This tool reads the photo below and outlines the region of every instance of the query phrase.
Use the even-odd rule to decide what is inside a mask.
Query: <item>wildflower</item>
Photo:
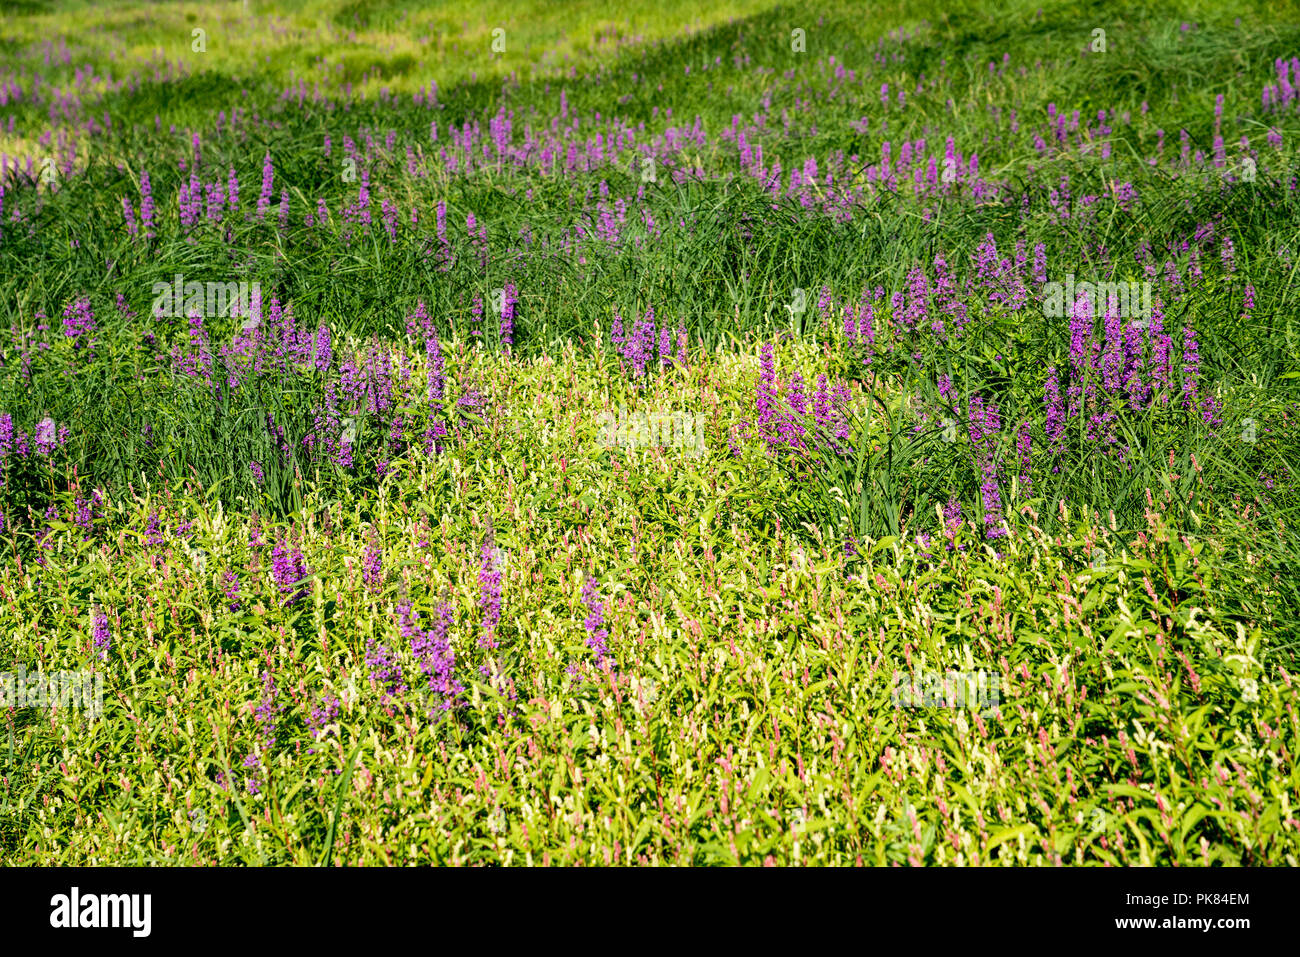
[[[496,567],[495,551],[490,534],[481,549],[481,562],[478,580],[480,587],[480,606],[483,613],[479,643],[479,647],[491,649],[498,647],[495,637],[501,610],[501,576]]]
[[[595,652],[597,667],[601,666],[608,654],[607,641],[609,633],[604,627],[603,610],[603,603],[597,599],[597,583],[593,576],[586,574],[583,585],[582,598],[589,613],[584,621],[584,627],[588,633],[587,645]]]
[[[363,580],[366,586],[372,590],[376,589],[383,583],[383,553],[382,548],[372,529],[369,537],[369,541],[363,555]]]
[[[388,701],[398,694],[406,691],[407,687],[403,680],[400,666],[392,652],[384,645],[372,637],[367,640],[367,652],[365,660],[371,677],[382,689],[382,701]]]
[[[256,214],[259,221],[264,219],[269,206],[272,194],[273,178],[273,166],[269,151],[264,156],[262,187],[256,210]]]
[[[463,685],[454,677],[455,657],[448,633],[454,619],[451,605],[444,603],[438,607],[433,629],[411,639],[411,649],[422,672],[426,677],[429,690],[439,696],[436,710],[448,710],[453,707],[456,697],[463,692]]]
[[[52,454],[57,445],[56,425],[52,418],[46,416],[39,421],[34,430],[33,439],[38,452],[48,458]]]
[[[111,642],[107,617],[101,606],[96,604],[94,608],[93,623],[93,644],[101,659],[106,661]]]

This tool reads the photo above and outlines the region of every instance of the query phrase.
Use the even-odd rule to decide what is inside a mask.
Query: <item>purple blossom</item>
[[[403,679],[400,665],[391,650],[372,637],[367,639],[367,651],[365,659],[371,679],[377,683],[382,690],[381,700],[385,702],[408,689]]]
[[[495,564],[495,549],[490,534],[482,546],[480,556],[481,561],[478,579],[480,590],[480,607],[483,611],[479,647],[493,649],[499,646],[495,638],[501,611],[501,575]]]
[[[93,644],[101,660],[106,660],[111,644],[111,637],[109,632],[107,616],[100,605],[96,604],[93,617]]]
[[[597,667],[602,666],[608,654],[607,641],[609,634],[604,626],[603,603],[597,599],[597,584],[595,578],[588,574],[584,579],[582,594],[583,601],[588,611],[588,615],[584,621],[584,627],[588,633],[587,645],[595,652]]]
[[[269,207],[272,194],[274,171],[269,151],[265,154],[262,175],[262,186],[257,205],[256,214],[258,221],[263,220]]]

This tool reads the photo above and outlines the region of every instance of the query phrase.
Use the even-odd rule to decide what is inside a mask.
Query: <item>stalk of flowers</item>
[[[1028,498],[1032,493],[1031,463],[1032,457],[1032,428],[1030,422],[1026,420],[1020,426],[1017,433],[1016,445],[1019,468],[1018,485],[1021,498]]]
[[[422,672],[426,676],[428,689],[438,696],[435,710],[445,711],[453,708],[464,689],[455,676],[455,656],[449,633],[454,621],[451,605],[444,602],[438,606],[433,628],[422,634],[416,634],[411,640],[411,650]]]
[[[948,542],[947,550],[951,551],[955,549],[964,550],[965,546],[955,546],[955,536],[964,523],[961,506],[955,497],[951,497],[943,509],[944,533]]]
[[[1182,373],[1183,377],[1182,400],[1182,407],[1186,409],[1199,408],[1198,379],[1200,360],[1198,344],[1194,327],[1190,322],[1184,326],[1183,335]]]
[[[407,690],[399,662],[391,650],[371,636],[367,641],[367,651],[365,659],[370,678],[381,688],[381,702],[387,702]]]
[[[272,194],[274,173],[272,161],[268,150],[264,157],[262,175],[262,185],[256,209],[256,216],[259,222],[263,220],[269,207]]]
[[[277,716],[284,709],[278,702],[278,692],[273,678],[269,670],[263,670],[263,693],[258,705],[254,709],[254,716],[257,729],[256,735],[263,752],[268,754],[276,745],[276,732]]]
[[[91,335],[96,331],[96,325],[89,298],[82,295],[65,307],[63,325],[65,336],[73,340],[73,349],[88,348]]]
[[[1059,389],[1057,369],[1053,366],[1048,368],[1048,374],[1044,390],[1045,418],[1045,430],[1049,443],[1049,455],[1053,461],[1053,474],[1060,472],[1060,455],[1064,447],[1063,439],[1065,424],[1065,411]]]
[[[100,604],[95,602],[93,613],[93,633],[92,638],[95,651],[101,660],[107,660],[107,656],[111,646],[111,638],[109,630],[107,616]]]
[[[239,193],[239,186],[237,174],[232,166],[228,171],[226,205],[232,216],[238,211]]]
[[[982,479],[981,490],[984,513],[985,537],[989,541],[1005,536],[1007,532],[1003,515],[996,459],[997,434],[1001,428],[1001,421],[995,405],[991,403],[986,404],[980,396],[973,396],[969,403],[969,436],[976,452]]]
[[[593,576],[588,574],[584,576],[582,598],[588,613],[584,621],[584,627],[588,634],[586,645],[595,652],[595,663],[598,668],[602,668],[608,656],[607,640],[609,636],[608,630],[604,627],[603,604],[597,597],[597,583]]]
[[[367,544],[363,554],[363,581],[368,590],[373,592],[379,590],[384,581],[383,568],[383,549],[373,528],[369,531]]]
[[[230,612],[238,612],[242,606],[240,600],[240,582],[236,573],[232,571],[226,571],[223,575],[224,591]]]
[[[381,214],[383,221],[385,230],[388,235],[390,240],[390,244],[395,243],[397,238],[397,228],[398,210],[397,206],[385,198],[381,203]]]
[[[501,606],[501,575],[495,564],[495,549],[490,533],[481,547],[478,580],[480,591],[480,598],[479,602],[482,613],[480,629],[479,648],[497,649],[496,632],[500,620]]]
[[[481,339],[483,333],[482,324],[482,320],[484,312],[484,303],[481,295],[475,294],[472,301],[471,310],[471,335]]]
[[[317,329],[312,345],[312,349],[314,365],[317,371],[323,373],[328,372],[332,359],[332,343],[331,336],[328,326],[322,322]]]
[[[340,708],[339,698],[327,693],[317,703],[308,716],[306,722],[309,732],[313,739],[319,739],[328,724],[337,718]],[[306,754],[316,754],[314,749],[308,748]]]
[[[286,546],[287,536],[281,536],[277,541],[272,554],[274,580],[282,594],[287,594],[307,578],[307,571],[303,555],[300,549]],[[286,607],[293,605],[307,594],[308,589],[302,588],[282,601]]]
[[[517,289],[512,282],[507,282],[504,288],[500,320],[500,339],[508,347],[513,344],[514,319],[518,297]]]

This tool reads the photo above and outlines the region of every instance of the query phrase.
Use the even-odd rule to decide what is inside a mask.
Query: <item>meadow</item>
[[[1046,3],[784,4],[390,3],[383,0],[184,3],[6,2],[0,38],[0,365],[0,862],[21,865],[1298,865],[1300,454],[1300,14],[1294,3]],[[64,672],[100,681],[100,707],[33,696],[31,675]]]

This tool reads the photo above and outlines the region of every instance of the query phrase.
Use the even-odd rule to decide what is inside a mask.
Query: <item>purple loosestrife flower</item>
[[[141,226],[145,240],[154,238],[153,226],[155,206],[152,194],[150,181],[147,171],[142,171],[140,188],[141,194],[140,214],[141,218]]]
[[[371,637],[367,641],[367,652],[365,660],[371,678],[382,690],[381,701],[387,702],[408,689],[403,679],[400,665],[391,650]]]
[[[611,331],[611,342],[616,346],[621,347],[624,343],[625,339],[623,325],[623,321],[621,315],[616,312],[612,322]]]
[[[1020,495],[1025,498],[1029,497],[1032,491],[1031,465],[1032,453],[1032,436],[1031,425],[1028,420],[1021,424],[1017,433],[1017,454],[1020,470],[1018,480]]]
[[[1172,337],[1163,330],[1163,305],[1158,298],[1153,304],[1149,324],[1149,335],[1153,350],[1154,364],[1152,379],[1153,402],[1158,394],[1161,405],[1169,401],[1169,391],[1172,387]]]
[[[1194,327],[1190,322],[1183,327],[1184,341],[1182,361],[1183,385],[1183,408],[1199,407],[1198,386],[1198,376],[1200,361],[1199,348]]]
[[[233,167],[228,170],[226,204],[232,216],[238,211],[239,189],[238,177]]]
[[[122,201],[125,222],[128,235],[133,238],[137,235],[138,229],[135,221],[133,208],[129,200],[123,196]]]
[[[501,611],[501,575],[495,566],[495,549],[490,534],[481,548],[481,563],[478,578],[480,589],[480,606],[482,610],[481,633],[478,647],[490,649],[498,647],[495,637]]]
[[[1007,532],[1001,510],[1001,498],[996,465],[996,434],[1001,430],[1001,422],[993,403],[986,404],[980,396],[972,396],[969,405],[969,437],[977,452],[983,479],[981,490],[985,515],[986,539],[991,540],[1004,536]]]
[[[777,396],[774,350],[773,344],[769,342],[762,345],[760,355],[760,373],[757,391],[756,404],[758,416],[757,426],[763,431],[770,424],[776,412]]]
[[[240,596],[240,583],[237,574],[232,571],[226,571],[223,576],[225,592],[230,611],[235,612],[239,610],[242,606],[238,599]]]
[[[518,297],[517,290],[513,283],[507,282],[504,288],[500,321],[500,339],[507,346],[513,345],[513,337],[514,319]]]
[[[272,195],[274,171],[269,151],[265,154],[262,175],[262,186],[257,205],[256,214],[258,221],[264,220]]]
[[[277,542],[273,552],[273,575],[280,592],[287,593],[303,582],[307,576],[307,571],[301,550],[295,547],[291,549],[286,547],[286,540],[283,536]],[[307,594],[307,589],[303,588],[283,601],[286,606],[291,606]]]
[[[158,513],[155,509],[149,516],[146,528],[146,542],[151,545],[157,546],[164,544],[164,539],[160,530]]]
[[[318,702],[309,715],[306,723],[313,739],[319,739],[326,726],[337,718],[340,708],[339,699],[331,694],[325,694]],[[315,749],[308,749],[307,754],[315,754]]]
[[[680,367],[685,368],[687,364],[687,335],[683,324],[678,328],[677,341],[677,353],[676,362]]]
[[[440,696],[435,710],[449,710],[454,707],[456,699],[465,689],[455,677],[455,655],[450,643],[449,630],[454,622],[452,609],[449,604],[443,603],[438,607],[433,629],[422,634],[416,633],[411,640],[411,650],[422,672],[426,677],[429,690]]]
[[[328,371],[332,360],[332,348],[331,335],[327,325],[323,323],[318,327],[315,337],[313,347],[315,368],[322,373]]]
[[[34,429],[33,440],[38,453],[47,457],[51,456],[57,445],[56,425],[53,419],[47,416],[39,421]]]
[[[476,294],[473,298],[471,309],[471,335],[481,337],[483,333],[482,326],[482,320],[484,313],[484,303],[481,295]]]
[[[1123,364],[1123,348],[1122,323],[1115,304],[1108,304],[1105,320],[1105,336],[1106,342],[1103,360],[1103,381],[1105,390],[1113,396],[1119,392],[1122,384]]]
[[[90,541],[93,530],[93,515],[90,503],[78,496],[74,499],[75,510],[75,524],[87,534],[83,537],[82,541]]]
[[[90,335],[95,331],[96,325],[91,307],[89,298],[84,296],[78,298],[65,308],[63,323],[65,336],[74,340],[74,348],[81,348],[86,344],[81,337]]]
[[[672,348],[671,331],[666,325],[660,330],[659,341],[659,359],[661,368],[665,368],[671,363],[672,359],[671,346]]]
[[[951,497],[943,510],[943,514],[945,526],[944,530],[948,543],[947,549],[953,551],[955,535],[961,528],[963,524],[962,511],[960,504],[955,497]]]
[[[597,667],[602,666],[608,654],[607,640],[609,636],[608,630],[604,628],[603,603],[597,599],[597,584],[595,578],[586,574],[583,585],[582,598],[589,613],[584,621],[584,627],[588,633],[587,645],[595,652]]]
[[[1049,453],[1054,460],[1053,472],[1058,473],[1060,469],[1058,458],[1063,448],[1062,441],[1065,423],[1065,413],[1059,389],[1057,370],[1049,366],[1044,399],[1046,409],[1045,432],[1050,442]]]
[[[93,623],[93,645],[101,660],[106,660],[111,646],[111,637],[109,631],[107,617],[101,606],[97,603],[94,608]]]
[[[906,309],[903,314],[902,320],[905,327],[910,330],[917,329],[928,317],[926,301],[929,291],[927,279],[923,270],[919,268],[913,268],[908,275],[908,296]]]
[[[373,591],[378,589],[383,584],[383,552],[382,547],[372,529],[363,556],[363,580],[367,588]]]
[[[277,703],[278,691],[270,671],[263,671],[263,696],[254,711],[258,739],[264,752],[272,749],[276,742],[276,717],[283,708]]]

